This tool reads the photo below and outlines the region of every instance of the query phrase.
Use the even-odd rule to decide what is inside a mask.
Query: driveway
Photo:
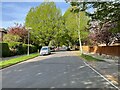
[[[10,67],[2,70],[2,87],[5,88],[112,88],[112,90],[113,90],[114,86],[112,85],[101,76],[93,70],[82,60],[78,57],[78,52],[74,51],[65,51],[61,52],[55,52],[52,54],[48,56],[40,56],[35,58],[21,63]]]

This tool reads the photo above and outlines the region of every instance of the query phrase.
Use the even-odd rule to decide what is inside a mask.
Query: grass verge
[[[16,58],[8,60],[2,61],[0,61],[0,69],[2,69],[8,67],[12,65],[14,65],[21,62],[25,61],[29,59],[31,59],[35,57],[39,56],[39,53],[36,53],[32,54],[28,55],[30,56],[27,55]]]
[[[81,56],[81,57],[88,61],[103,61],[105,60],[101,60],[93,57],[89,55],[83,54],[79,56]]]

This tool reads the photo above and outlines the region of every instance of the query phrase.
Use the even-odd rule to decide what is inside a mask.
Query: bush
[[[27,51],[28,45],[26,44],[22,44],[22,52],[23,50],[24,54],[28,52]]]
[[[19,42],[8,42],[8,43],[10,50],[10,56],[18,55],[27,54],[28,46],[27,44],[23,44]],[[33,45],[30,45],[29,47],[30,53],[32,53],[37,52],[37,47]]]
[[[9,43],[8,44],[10,51],[10,55],[12,56],[17,55],[17,50],[18,52],[17,47],[19,46],[20,42],[7,42],[5,43]]]
[[[30,53],[38,52],[37,51],[37,47],[33,45],[30,45]]]
[[[18,55],[25,54],[27,53],[28,49],[28,45],[26,44],[19,44],[18,48],[16,49],[18,50],[17,53]],[[29,52],[32,53],[37,52],[37,47],[33,45],[30,45],[29,48]]]
[[[8,43],[9,48],[14,49],[15,49],[19,46],[20,42],[5,42]]]
[[[6,57],[10,56],[10,50],[7,43],[0,43],[0,55],[1,53],[0,57]]]

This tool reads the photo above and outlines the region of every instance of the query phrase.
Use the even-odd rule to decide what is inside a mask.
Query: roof
[[[4,28],[0,28],[0,32],[2,32],[7,33],[7,32]]]

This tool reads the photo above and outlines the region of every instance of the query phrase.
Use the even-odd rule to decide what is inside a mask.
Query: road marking
[[[99,75],[110,84],[117,89],[120,90],[120,88],[119,88],[111,82],[105,77],[92,67],[84,61],[83,61],[85,64],[87,66]]]

